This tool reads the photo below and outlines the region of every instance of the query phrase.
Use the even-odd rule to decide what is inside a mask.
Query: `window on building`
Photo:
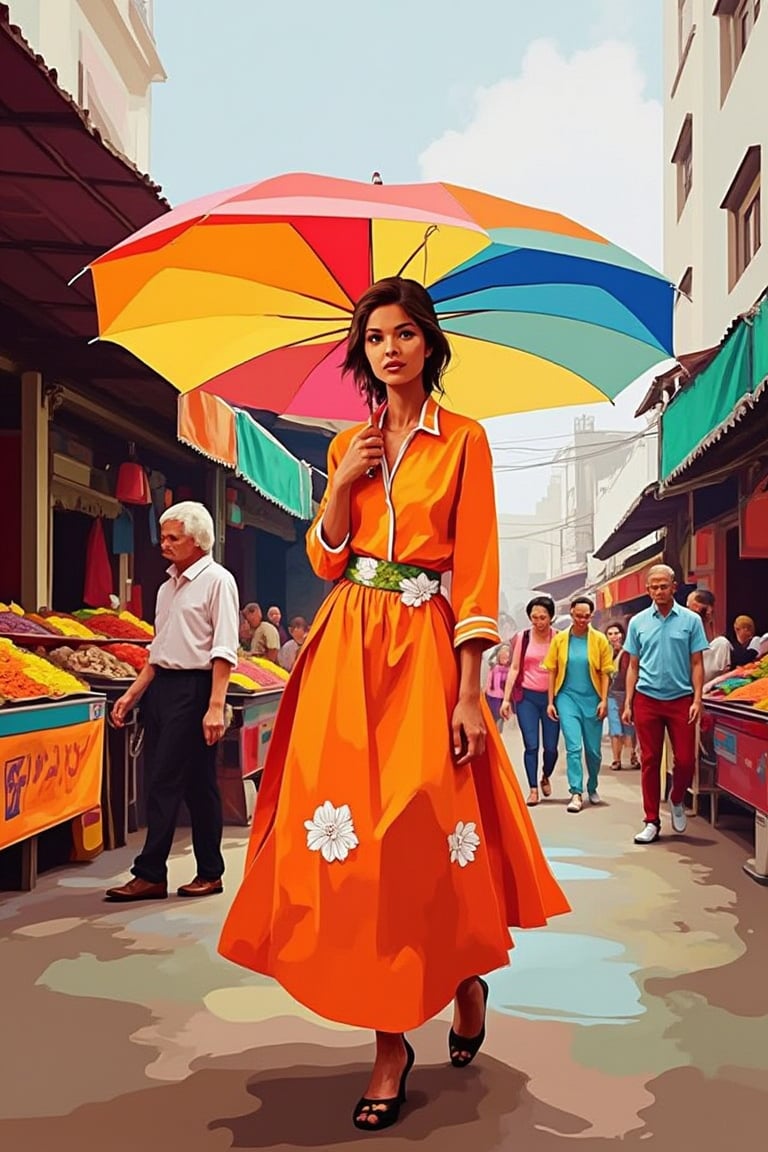
[[[757,144],[748,149],[736,175],[721,205],[728,215],[728,240],[729,256],[728,260],[729,290],[737,283],[761,246],[761,148]]]
[[[689,113],[685,118],[672,158],[677,170],[677,216],[679,220],[691,192],[693,180],[692,117]]]
[[[678,0],[678,61],[681,62],[688,48],[688,43],[693,31],[692,9],[693,5],[692,0]]]
[[[761,10],[761,0],[719,0],[713,12],[720,19],[721,83],[721,100],[724,100],[748,44]]]
[[[690,265],[683,275],[678,285],[678,290],[676,296],[675,305],[679,304],[684,299],[691,300],[693,288],[693,269]]]

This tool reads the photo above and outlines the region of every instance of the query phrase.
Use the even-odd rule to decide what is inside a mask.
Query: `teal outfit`
[[[568,653],[565,677],[555,702],[566,747],[568,785],[571,793],[583,793],[583,754],[586,758],[587,772],[587,790],[591,795],[597,791],[598,777],[602,759],[601,746],[603,723],[597,716],[597,710],[600,700],[592,682],[589,668],[587,635],[577,637],[571,632],[568,643]]]

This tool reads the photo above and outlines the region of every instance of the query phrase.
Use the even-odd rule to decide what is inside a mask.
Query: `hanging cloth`
[[[113,540],[112,549],[114,554],[134,554],[134,525],[132,513],[124,507],[121,513],[113,523]]]
[[[113,580],[111,564],[106,542],[102,518],[98,518],[94,522],[88,536],[86,548],[85,576],[83,594],[83,601],[86,606],[97,608],[110,606],[110,598],[113,593]]]

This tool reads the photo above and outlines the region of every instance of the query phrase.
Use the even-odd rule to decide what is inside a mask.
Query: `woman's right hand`
[[[500,706],[500,716],[506,721],[510,721],[512,718],[512,711],[511,702],[505,699]]]
[[[547,707],[547,715],[551,720],[555,721],[559,721],[559,716],[554,703],[550,703]]]
[[[383,454],[383,436],[380,427],[368,424],[352,438],[345,454],[336,469],[335,480],[336,485],[351,485],[371,468],[380,466]]]

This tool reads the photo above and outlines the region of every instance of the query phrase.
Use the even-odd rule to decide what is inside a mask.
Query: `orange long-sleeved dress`
[[[323,1017],[356,1026],[398,1033],[416,1027],[445,1007],[462,979],[509,963],[510,926],[535,927],[570,909],[547,865],[512,768],[489,713],[486,753],[459,769],[452,754],[451,719],[458,695],[458,646],[474,637],[497,643],[498,555],[491,455],[482,426],[440,408],[430,396],[425,403],[418,428],[406,440],[390,475],[386,465],[353,486],[350,538],[334,550],[323,540],[322,521],[327,495],[306,538],[310,561],[319,577],[338,581],[321,607],[288,681],[274,728],[256,808],[244,876],[222,931],[219,952],[238,964],[275,978],[293,997]],[[450,599],[431,588],[409,596],[358,584],[342,577],[353,556],[404,563],[451,575]],[[357,427],[343,432],[330,445],[328,487],[354,433]]]

